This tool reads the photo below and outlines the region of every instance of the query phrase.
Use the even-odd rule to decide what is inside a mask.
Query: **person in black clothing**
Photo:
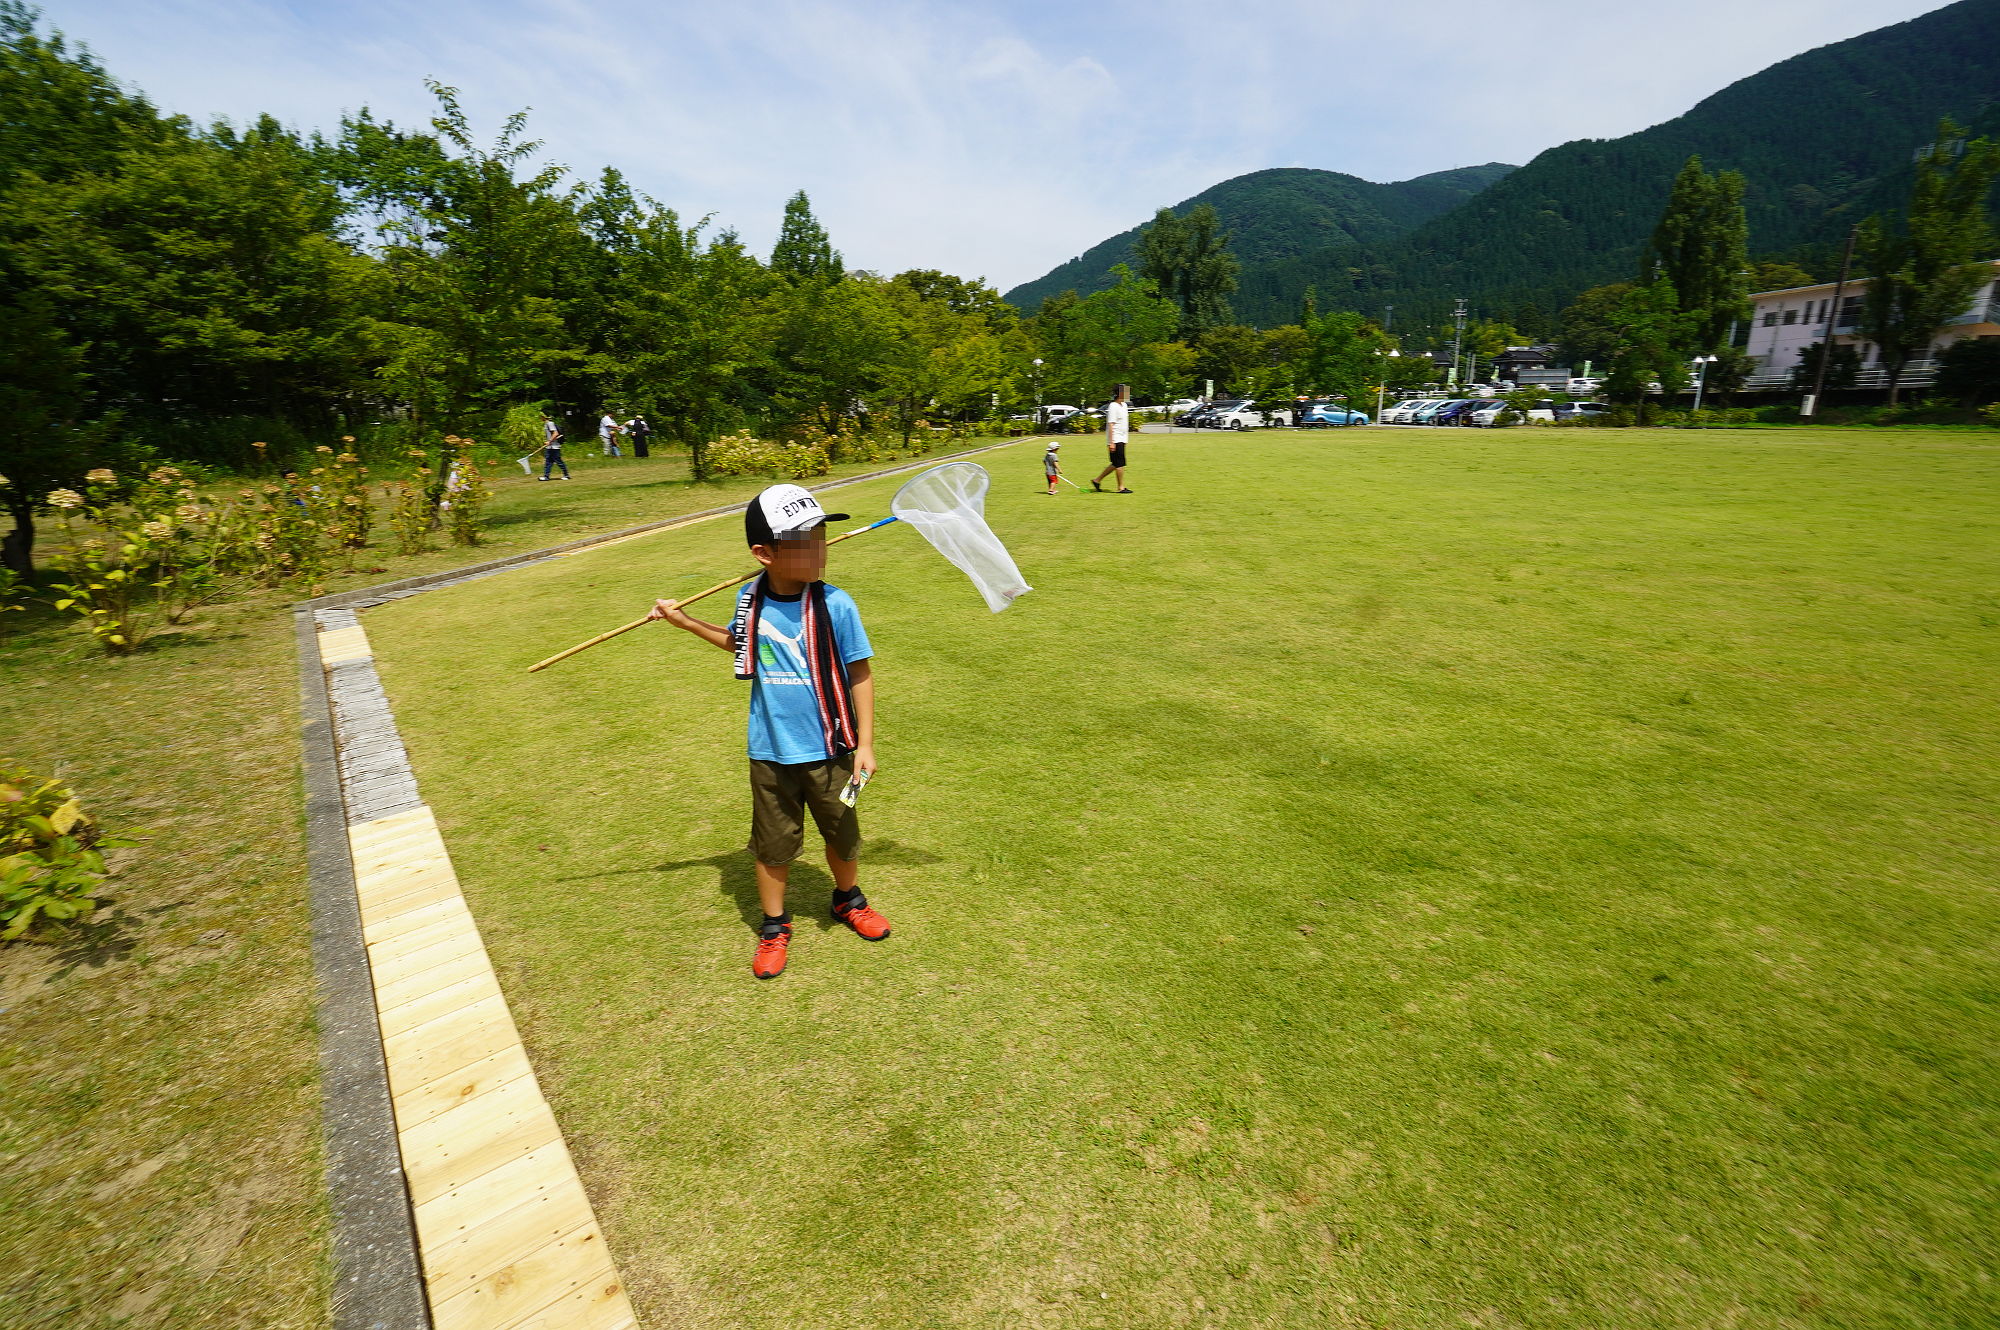
[[[633,441],[634,457],[639,458],[649,457],[649,444],[652,428],[643,415],[637,414],[626,423],[627,430]]]

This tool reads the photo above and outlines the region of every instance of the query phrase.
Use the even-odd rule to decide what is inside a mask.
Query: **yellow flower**
[[[325,454],[330,454],[334,450],[329,446],[323,445],[315,446],[315,452]]]
[[[82,506],[84,502],[83,496],[72,490],[64,488],[53,491],[46,498],[50,506],[67,510],[74,509]]]
[[[86,481],[96,484],[109,484],[116,480],[115,473],[106,468],[95,468],[86,473]]]
[[[140,529],[148,538],[158,540],[165,539],[171,536],[173,529],[171,523],[163,520],[153,520],[143,524]]]

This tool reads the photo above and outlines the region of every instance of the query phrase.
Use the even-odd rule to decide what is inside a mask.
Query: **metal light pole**
[[[1698,368],[1697,384],[1693,409],[1697,414],[1701,409],[1705,380],[1706,371],[1709,365],[1718,361],[1719,357],[1711,354],[1694,358],[1693,362]]]
[[[1467,304],[1466,299],[1460,298],[1455,301],[1454,319],[1455,329],[1453,361],[1451,372],[1453,383],[1457,383],[1460,371],[1463,335],[1466,320]]]
[[[1372,423],[1380,425],[1381,421],[1386,389],[1385,375],[1378,372],[1378,396],[1377,411]],[[1385,353],[1379,350],[1375,353],[1379,356],[1385,355],[1392,358],[1400,358],[1400,352],[1396,349],[1391,349]]]
[[[1036,401],[1035,424],[1038,429],[1044,426],[1046,422],[1043,417],[1042,385],[1041,374],[1042,367],[1045,362],[1040,358],[1035,358],[1033,362],[1035,379],[1035,393]]]

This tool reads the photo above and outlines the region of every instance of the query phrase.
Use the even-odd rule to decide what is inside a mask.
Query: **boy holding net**
[[[785,967],[793,923],[784,903],[790,865],[802,849],[804,814],[809,811],[824,842],[827,867],[834,880],[832,915],[869,941],[881,940],[890,934],[890,923],[870,906],[858,886],[859,829],[852,799],[874,772],[872,650],[851,596],[822,580],[826,562],[826,521],[847,519],[847,514],[826,514],[811,493],[798,485],[775,485],[760,493],[745,510],[746,541],[763,571],[740,592],[735,617],[728,628],[691,618],[674,600],[659,600],[647,617],[666,621],[736,655],[736,676],[752,683],[748,729],[753,815],[750,841],[763,917],[752,973],[759,979],[775,978]]]

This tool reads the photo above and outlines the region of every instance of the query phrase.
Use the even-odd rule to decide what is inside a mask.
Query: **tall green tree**
[[[1160,396],[1180,385],[1192,367],[1193,351],[1172,339],[1180,317],[1175,304],[1161,295],[1154,281],[1136,276],[1125,264],[1113,267],[1114,286],[1076,301],[1049,300],[1035,321],[1034,335],[1045,360],[1045,400],[1077,403],[1106,401],[1116,383],[1130,383],[1136,400]]]
[[[1747,316],[1747,226],[1743,204],[1744,178],[1736,172],[1707,173],[1699,156],[1690,156],[1676,177],[1668,202],[1643,252],[1641,282],[1666,282],[1675,294],[1684,344],[1678,349],[1690,355],[1713,353],[1726,343],[1731,325]]]
[[[531,166],[543,145],[526,137],[526,112],[510,115],[490,147],[476,141],[455,89],[431,82],[441,112],[430,121],[435,136],[408,136],[376,123],[364,112],[343,122],[340,164],[359,201],[379,216],[381,318],[389,327],[378,330],[383,387],[409,405],[411,428],[422,437],[471,428],[474,417],[508,402],[537,397],[545,362],[565,354],[567,330],[553,289],[554,270],[578,226],[571,191],[561,188],[566,171],[559,165]]]
[[[807,194],[802,189],[787,202],[780,230],[770,261],[771,270],[793,282],[817,282],[837,280],[845,271],[841,256],[832,246],[829,236],[813,214]]]
[[[1901,226],[1877,214],[1862,223],[1856,247],[1863,269],[1872,276],[1861,305],[1860,332],[1876,345],[1888,374],[1891,403],[1898,400],[1901,377],[1910,360],[1930,349],[1938,329],[1963,313],[1980,287],[1991,278],[1991,267],[1981,262],[1993,236],[1985,202],[2000,168],[2000,145],[1984,137],[1968,141],[1963,129],[1948,118],[1940,123],[1934,140],[1919,156],[1909,204]]]
[[[1609,322],[1614,344],[1604,391],[1612,401],[1639,406],[1642,418],[1655,383],[1669,397],[1685,389],[1691,371],[1685,351],[1691,336],[1692,316],[1683,312],[1671,282],[1661,275],[1652,282],[1631,287],[1620,296]]]
[[[1237,288],[1239,264],[1228,248],[1230,238],[1213,206],[1202,203],[1180,218],[1169,208],[1161,208],[1135,244],[1139,276],[1151,281],[1180,308],[1179,335],[1184,342],[1195,343],[1210,329],[1232,323],[1229,297]]]

